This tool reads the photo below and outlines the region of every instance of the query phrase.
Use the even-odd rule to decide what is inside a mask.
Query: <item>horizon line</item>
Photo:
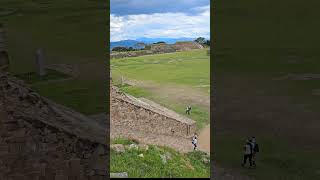
[[[202,36],[199,36],[195,37],[179,37],[175,38],[165,37],[156,37],[152,38],[146,37],[140,37],[133,39],[124,39],[113,41],[110,39],[110,42],[114,42],[123,41],[129,40],[138,41],[138,39],[143,39],[141,38],[150,39],[179,39],[184,38],[195,39],[199,37],[202,37],[206,39],[206,40],[210,40],[210,36],[209,38]]]

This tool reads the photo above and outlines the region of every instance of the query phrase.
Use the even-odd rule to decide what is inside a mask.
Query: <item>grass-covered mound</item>
[[[178,152],[170,148],[166,147],[161,147],[150,145],[149,144],[147,149],[145,144],[143,149],[137,142],[125,139],[118,139],[113,141],[112,140],[112,144],[122,144],[125,148],[125,152],[118,152],[111,148],[110,163],[110,171],[113,173],[124,172],[128,173],[129,178],[138,178],[136,177],[145,178],[174,177],[188,177],[192,178],[197,177],[210,177],[210,163],[208,155],[202,152],[198,151],[188,153],[184,154]]]
[[[64,105],[86,114],[95,114],[107,111],[106,107],[108,100],[107,92],[106,63],[106,56],[107,50],[104,44],[108,41],[108,37],[106,33],[106,24],[108,16],[106,13],[109,3],[103,0],[71,0],[67,2],[64,0],[34,0],[30,1],[20,0],[0,0],[0,22],[4,25],[6,33],[6,39],[10,61],[10,72],[13,74],[22,74],[34,71],[36,66],[35,61],[35,53],[38,48],[42,48],[44,51],[46,65],[57,64],[69,64],[77,67],[79,71],[79,77],[66,81],[55,81],[47,82],[46,79],[54,79],[61,78],[59,74],[55,73],[48,74],[48,76],[41,78],[31,74],[30,78],[34,89],[43,96]]]

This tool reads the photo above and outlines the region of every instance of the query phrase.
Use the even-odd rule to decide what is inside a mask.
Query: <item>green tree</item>
[[[210,46],[210,40],[208,40],[204,43],[208,46]]]
[[[152,43],[155,44],[167,44],[163,41],[158,41],[160,42]]]
[[[200,44],[205,44],[206,42],[205,38],[201,37],[199,37],[195,40],[194,41]]]
[[[111,50],[113,51],[122,52],[127,51],[129,50],[125,47],[115,47]]]

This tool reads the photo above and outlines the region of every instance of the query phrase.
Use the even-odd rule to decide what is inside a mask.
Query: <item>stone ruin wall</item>
[[[20,84],[20,82],[6,74],[0,72],[0,179],[3,180],[101,180],[108,179],[109,175],[107,171],[108,161],[108,149],[106,144],[65,131],[62,127],[55,126],[54,122],[60,122],[67,119],[56,114],[44,99],[30,89]]]
[[[135,57],[147,55],[158,54],[167,53],[171,53],[181,51],[186,51],[196,49],[201,49],[205,48],[200,44],[195,42],[178,42],[174,44],[151,44],[150,46],[150,50],[140,50],[136,51],[118,52],[112,52],[110,56],[110,59],[114,59],[130,57]]]
[[[152,133],[157,134],[169,135],[174,136],[189,137],[193,135],[196,130],[195,123],[189,124],[178,120],[160,113],[156,112],[151,109],[146,108],[125,100],[122,96],[120,91],[119,93],[114,86],[111,90],[111,103],[110,107],[111,119],[111,128],[114,126],[127,127],[139,131]]]
[[[174,44],[173,47],[178,51],[186,51],[194,49],[203,49],[204,47],[200,44],[196,42],[178,42]]]

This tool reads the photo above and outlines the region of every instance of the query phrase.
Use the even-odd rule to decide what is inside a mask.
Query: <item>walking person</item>
[[[198,142],[197,138],[197,134],[194,134],[193,139],[192,137],[192,142],[194,150],[197,150],[197,140]]]
[[[256,162],[255,161],[256,157],[256,153],[260,152],[259,151],[259,147],[254,136],[253,135],[251,139],[252,149],[253,147],[252,156],[252,163],[255,168],[256,166]]]
[[[190,104],[186,109],[186,114],[190,115],[191,108]]]
[[[252,151],[253,151],[251,142],[249,141],[251,140],[247,140],[245,145],[243,146],[244,154],[243,159],[243,163],[241,165],[243,168],[246,164],[247,160],[249,160],[250,167],[252,167]]]

